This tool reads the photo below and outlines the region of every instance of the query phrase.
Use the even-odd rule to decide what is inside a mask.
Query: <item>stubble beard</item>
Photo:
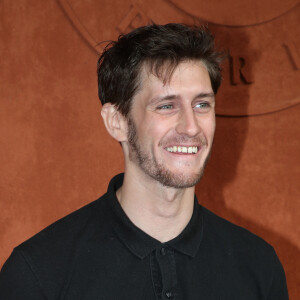
[[[203,164],[200,168],[198,172],[192,175],[188,176],[182,173],[176,173],[172,172],[166,168],[163,164],[159,163],[155,158],[150,156],[150,154],[144,151],[139,143],[138,138],[137,129],[135,124],[132,118],[128,118],[128,131],[127,136],[129,147],[129,159],[133,162],[137,163],[144,173],[160,183],[164,186],[169,187],[180,189],[192,187],[196,185],[199,182],[203,175],[205,167],[210,155],[210,150]]]

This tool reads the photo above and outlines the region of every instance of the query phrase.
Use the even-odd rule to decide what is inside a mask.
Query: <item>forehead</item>
[[[180,72],[180,70],[197,66],[198,67],[204,71],[204,68],[207,72],[207,68],[205,64],[205,63],[200,60],[185,60],[177,64],[175,62],[174,64],[170,61],[166,61],[162,63],[158,62],[144,62],[141,67],[139,74],[139,79],[142,80],[148,79],[152,77],[153,76],[160,80],[165,84],[169,84],[176,73]]]
[[[183,97],[187,97],[192,96],[193,93],[213,93],[208,71],[204,63],[199,60],[188,60],[180,63],[174,68],[171,68],[167,63],[160,68],[157,73],[153,67],[152,69],[150,64],[144,64],[141,68],[139,78],[139,88],[134,98],[134,102],[138,100],[138,98],[148,99],[155,96],[164,95],[171,93],[175,93]]]

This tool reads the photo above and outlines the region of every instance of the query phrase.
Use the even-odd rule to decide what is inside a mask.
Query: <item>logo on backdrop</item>
[[[271,11],[266,0],[244,0],[204,1],[156,0],[148,1],[138,0],[132,1],[128,0],[120,1],[94,0],[88,1],[60,0],[60,4],[75,28],[95,52],[100,53],[108,41],[116,39],[119,34],[128,32],[133,29],[153,22],[162,24],[172,22],[207,25],[215,35],[217,45],[228,52],[228,58],[223,65],[223,82],[217,97],[217,104],[216,111],[218,115],[231,116],[240,116],[259,115],[279,111],[300,103],[300,43],[299,39],[300,33],[300,6],[297,0],[284,1],[280,0],[273,1]]]

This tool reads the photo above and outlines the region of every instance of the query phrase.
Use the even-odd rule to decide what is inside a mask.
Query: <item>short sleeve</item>
[[[281,263],[274,250],[273,265],[273,277],[269,291],[267,300],[287,300],[289,299],[285,274],[284,270]]]
[[[36,277],[33,274],[32,270],[20,251],[14,250],[11,255],[5,263],[2,268],[0,274],[0,299],[13,300],[29,299],[33,300],[40,299],[47,299],[42,293]]]

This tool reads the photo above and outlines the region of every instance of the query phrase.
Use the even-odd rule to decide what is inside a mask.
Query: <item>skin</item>
[[[212,145],[215,128],[215,99],[208,72],[203,64],[199,61],[184,61],[178,65],[168,82],[164,84],[163,80],[152,74],[145,65],[141,72],[141,87],[134,97],[129,117],[129,122],[109,103],[105,104],[102,110],[102,114],[106,127],[111,135],[122,144],[125,160],[125,175],[123,185],[117,192],[117,197],[126,214],[136,226],[154,238],[162,242],[168,241],[179,235],[189,222],[193,212],[195,185],[200,179]],[[184,153],[170,152],[166,149],[174,146],[187,147],[192,146],[197,147],[197,153]]]

